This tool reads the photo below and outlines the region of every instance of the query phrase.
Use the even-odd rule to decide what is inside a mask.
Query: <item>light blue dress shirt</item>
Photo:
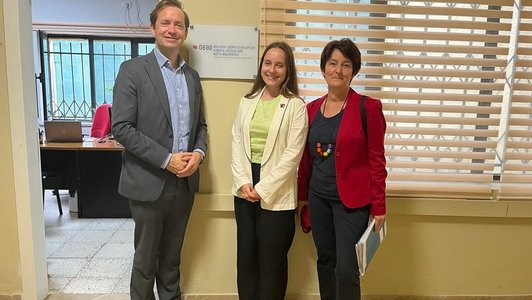
[[[183,70],[183,65],[186,63],[180,55],[177,69],[173,68],[171,61],[162,54],[159,49],[155,48],[154,53],[161,70],[164,81],[169,102],[173,136],[173,140],[172,153],[184,152],[188,151],[188,142],[190,134],[190,112],[188,86]],[[171,156],[170,154],[161,167],[166,168]],[[199,149],[193,150],[200,152],[203,158],[204,152]]]

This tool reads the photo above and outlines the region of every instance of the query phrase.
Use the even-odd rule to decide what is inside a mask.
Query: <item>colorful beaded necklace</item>
[[[323,149],[323,145],[319,140],[316,144],[316,151],[320,157],[328,158],[332,153],[334,146],[332,142],[327,144],[327,148],[324,152]],[[325,117],[324,113],[325,111],[326,105],[328,100],[328,96],[324,102],[323,110],[322,115],[324,119]],[[345,100],[339,112],[340,113],[342,112],[346,104],[347,100],[347,95]],[[341,115],[337,120],[336,124],[335,129],[337,129],[341,120]],[[320,119],[320,128],[322,128],[322,125],[323,119]],[[333,130],[332,135],[334,134],[335,130]]]

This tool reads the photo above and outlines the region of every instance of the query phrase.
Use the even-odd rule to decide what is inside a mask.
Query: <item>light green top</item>
[[[252,163],[261,163],[265,145],[271,123],[281,97],[281,95],[269,100],[259,100],[250,124],[250,139],[251,157]]]

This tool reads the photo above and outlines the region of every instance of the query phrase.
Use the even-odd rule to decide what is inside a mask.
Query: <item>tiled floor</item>
[[[49,289],[51,294],[87,294],[106,294],[113,299],[127,299],[126,295],[129,291],[129,286],[132,258],[134,253],[133,242],[134,222],[130,219],[77,219],[77,213],[69,212],[67,191],[61,191],[61,195],[64,214],[60,217],[55,196],[50,191],[46,191],[46,198],[44,208],[45,234],[48,267]],[[87,295],[85,299],[104,299],[103,296],[93,295],[97,298]],[[51,297],[47,299],[64,299]]]

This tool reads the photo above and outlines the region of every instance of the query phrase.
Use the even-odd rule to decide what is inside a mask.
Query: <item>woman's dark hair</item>
[[[184,10],[184,5],[178,0],[160,0],[150,14],[150,22],[152,27],[155,28],[155,25],[160,11],[167,7],[176,7],[182,10],[184,14],[185,18],[185,28],[188,29],[190,24],[190,20],[187,13]]]
[[[326,63],[330,58],[334,50],[337,49],[348,59],[352,62],[352,68],[353,72],[352,77],[356,76],[360,70],[361,66],[361,55],[360,51],[356,45],[353,41],[347,38],[344,38],[340,40],[334,40],[328,43],[324,48],[321,55],[320,66],[321,71],[324,72]]]
[[[287,69],[285,81],[281,85],[280,92],[283,96],[289,98],[295,96],[297,97],[298,93],[299,93],[298,88],[297,77],[295,65],[295,61],[292,49],[286,42],[274,42],[266,47],[262,55],[258,69],[257,75],[254,82],[252,89],[244,96],[247,98],[252,98],[256,96],[258,92],[260,92],[265,85],[265,83],[261,75],[261,69],[264,61],[264,57],[270,49],[275,48],[281,49],[285,54],[285,65]]]

